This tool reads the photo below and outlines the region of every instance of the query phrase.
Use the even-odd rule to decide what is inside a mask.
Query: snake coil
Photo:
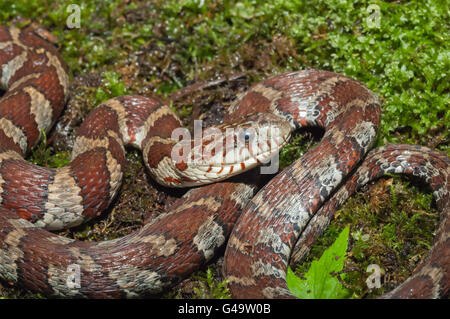
[[[362,84],[350,78],[327,71],[307,70],[272,77],[253,86],[230,106],[225,122],[246,127],[255,123],[279,125],[284,136],[276,142],[280,147],[292,130],[307,126],[320,126],[326,131],[319,144],[275,177],[254,196],[256,186],[240,182],[222,182],[191,189],[165,212],[135,232],[121,238],[102,242],[82,242],[59,236],[48,231],[77,225],[96,216],[109,205],[119,190],[125,164],[124,145],[130,144],[140,148],[150,173],[162,183],[171,186],[194,185],[207,177],[218,181],[251,166],[245,161],[219,166],[215,165],[193,168],[184,162],[174,164],[170,160],[174,144],[170,134],[182,124],[169,107],[156,100],[140,96],[123,96],[106,101],[92,111],[78,130],[70,164],[60,169],[47,169],[30,164],[21,158],[37,143],[41,131],[48,131],[61,113],[67,97],[69,80],[65,63],[52,45],[32,32],[0,26],[0,85],[6,91],[0,100],[0,277],[35,292],[65,297],[108,298],[134,297],[160,293],[181,280],[212,258],[217,249],[225,243],[232,231],[225,254],[224,271],[234,298],[292,298],[286,284],[286,268],[290,257],[299,258],[305,255],[311,242],[328,224],[336,208],[359,187],[385,173],[403,173],[418,176],[430,185],[441,213],[441,223],[428,257],[404,283],[383,297],[430,298],[448,296],[450,284],[449,235],[449,159],[444,155],[423,147],[411,145],[390,145],[372,150],[360,164],[374,141],[380,120],[380,105],[375,95]],[[67,286],[68,270],[74,264],[80,269],[80,287]]]

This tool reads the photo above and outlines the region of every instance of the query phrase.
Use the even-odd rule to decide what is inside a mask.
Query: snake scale
[[[104,102],[91,112],[78,130],[70,164],[60,169],[50,169],[36,166],[23,160],[23,156],[37,143],[41,131],[48,131],[61,113],[67,98],[69,78],[66,65],[54,47],[35,32],[0,26],[0,83],[5,92],[0,100],[0,278],[24,288],[50,296],[101,298],[141,297],[160,293],[189,275],[212,258],[217,250],[228,241],[223,269],[233,296],[237,298],[293,298],[286,285],[286,270],[291,254],[294,259],[305,255],[311,242],[328,224],[336,208],[359,187],[385,173],[404,173],[420,177],[431,187],[441,214],[441,223],[428,257],[403,284],[382,297],[428,298],[448,296],[450,284],[449,237],[449,159],[444,155],[423,147],[411,145],[389,145],[372,150],[360,164],[374,141],[380,120],[380,105],[375,95],[362,84],[350,78],[327,71],[307,70],[274,76],[254,85],[230,106],[223,125],[217,127],[222,130],[235,125],[246,130],[255,125],[261,130],[267,125],[277,125],[282,133],[276,143],[276,150],[284,144],[293,130],[307,126],[320,126],[326,131],[318,145],[276,176],[255,195],[256,186],[247,182],[220,180],[252,167],[272,153],[266,151],[271,145],[259,145],[257,158],[242,157],[239,161],[193,166],[185,162],[173,163],[170,159],[176,140],[171,139],[171,132],[182,124],[168,106],[154,99],[141,96],[122,96]],[[111,202],[119,190],[125,164],[124,145],[133,145],[141,149],[145,163],[151,175],[164,185],[176,187],[218,182],[191,189],[171,205],[168,210],[135,232],[121,238],[102,242],[82,242],[59,236],[48,231],[77,225],[100,214]],[[67,269],[74,264],[80,266],[80,286],[67,285]],[[220,156],[241,154],[242,148],[224,149]],[[203,140],[199,147],[202,151],[210,141]]]

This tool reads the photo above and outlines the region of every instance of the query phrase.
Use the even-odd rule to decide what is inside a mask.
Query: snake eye
[[[241,141],[242,140],[246,142],[244,143],[248,143],[253,136],[253,135],[252,131],[248,130],[243,130],[240,134]]]

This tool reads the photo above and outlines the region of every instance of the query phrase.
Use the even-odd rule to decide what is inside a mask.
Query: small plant
[[[349,227],[347,226],[340,234],[334,243],[322,255],[318,261],[313,261],[308,271],[305,275],[305,279],[299,279],[289,267],[287,273],[287,283],[289,288],[294,295],[303,299],[342,299],[350,296],[350,292],[346,289],[336,277],[336,274],[343,270],[346,252],[348,247]],[[345,277],[343,273],[340,278]]]
[[[280,154],[280,167],[283,168],[288,166],[297,159],[301,157],[307,150],[312,148],[315,144],[315,141],[313,135],[308,133],[304,134],[300,133],[294,133],[293,137],[286,146],[281,149]]]
[[[126,86],[124,82],[120,80],[120,76],[117,72],[109,71],[103,73],[104,88],[102,87],[97,88],[96,95],[96,101],[95,106],[102,102],[110,98],[125,95],[128,93]]]
[[[196,276],[199,281],[199,287],[194,289],[195,294],[194,299],[230,299],[231,297],[229,290],[226,286],[229,281],[225,280],[219,283],[215,280],[212,272],[210,268],[208,268],[205,274],[200,275]]]
[[[58,168],[67,165],[70,161],[70,156],[69,152],[60,152],[52,155],[52,150],[48,147],[47,142],[47,138],[45,132],[41,130],[41,141],[32,151],[30,162],[37,165],[42,166],[54,168]]]

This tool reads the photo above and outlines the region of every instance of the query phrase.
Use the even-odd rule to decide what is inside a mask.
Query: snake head
[[[183,159],[177,161],[172,158],[173,166],[169,171],[177,176],[168,179],[170,186],[175,187],[196,186],[219,181],[244,172],[261,164],[269,163],[272,158],[278,155],[279,150],[286,144],[290,137],[291,127],[288,121],[276,115],[269,113],[254,113],[240,118],[232,122],[218,125],[202,130],[202,134],[196,133],[194,128],[194,139],[180,142],[184,149],[183,154]]]

